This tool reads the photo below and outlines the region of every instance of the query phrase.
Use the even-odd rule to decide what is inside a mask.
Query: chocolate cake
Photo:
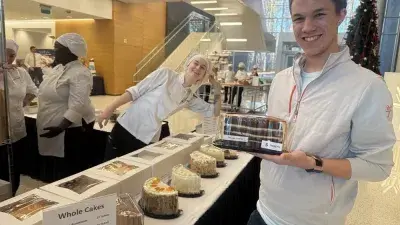
[[[286,122],[276,118],[243,114],[226,114],[221,117],[222,120],[220,126],[220,136],[214,144],[218,147],[243,151],[266,153],[267,154],[280,154],[286,151],[285,139],[286,135]]]

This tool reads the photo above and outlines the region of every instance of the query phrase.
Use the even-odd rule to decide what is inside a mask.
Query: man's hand
[[[34,69],[33,67],[29,67],[28,70],[29,71],[31,72],[35,70]]]
[[[48,132],[41,135],[40,136],[40,137],[51,138],[55,137],[62,133],[64,130],[63,128],[56,126],[58,127],[50,127],[44,128],[45,131],[49,131]]]
[[[253,155],[262,159],[264,159],[275,163],[279,165],[286,165],[296,167],[303,169],[314,169],[316,165],[315,164],[315,160],[312,158],[306,155],[306,153],[298,150],[288,153],[283,153],[279,156],[275,155],[260,154],[256,153],[250,153]]]

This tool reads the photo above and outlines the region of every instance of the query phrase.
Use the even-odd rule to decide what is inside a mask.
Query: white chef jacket
[[[147,144],[152,141],[158,141],[162,122],[171,115],[185,107],[195,112],[201,113],[206,117],[212,117],[214,114],[214,106],[195,96],[190,88],[183,88],[184,74],[179,74],[172,70],[166,68],[162,68],[153,72],[138,84],[126,90],[132,95],[133,102],[126,112],[117,119],[118,123],[122,126],[136,138]]]
[[[37,53],[33,53],[31,52],[26,55],[24,63],[27,68],[34,67],[42,67],[44,63],[44,60],[41,54]]]
[[[239,81],[244,81],[248,79],[250,77],[246,74],[248,73],[245,71],[238,70],[235,76],[235,78]]]
[[[27,136],[24,115],[23,102],[27,94],[31,94],[37,96],[38,90],[36,86],[33,82],[30,76],[25,69],[18,67],[18,68],[10,70],[6,72],[8,80],[7,79],[9,98],[9,117],[11,132],[11,140],[13,144],[18,141]],[[4,89],[4,85],[1,85],[1,89]]]
[[[93,84],[92,75],[88,69],[82,65],[80,61],[76,60],[64,66],[60,64],[54,68],[51,75],[45,77],[39,88],[39,106],[37,120],[37,128],[39,151],[41,155],[49,156],[64,157],[64,138],[65,132],[53,138],[43,138],[39,135],[47,133],[42,129],[51,126],[58,126],[65,117],[67,119],[73,123],[70,127],[77,127],[82,126],[82,118],[88,123],[95,121],[95,110],[90,99],[90,95]]]
[[[233,71],[231,71],[228,70],[224,72],[224,75],[225,83],[233,83],[234,81],[234,79],[235,75]]]

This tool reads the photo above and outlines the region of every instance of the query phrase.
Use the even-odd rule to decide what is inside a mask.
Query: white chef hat
[[[16,54],[18,51],[19,47],[17,43],[13,40],[9,39],[7,39],[6,42],[6,49],[10,49],[14,51]]]
[[[85,57],[87,53],[87,45],[84,39],[81,35],[74,33],[67,33],[62,35],[55,41],[68,48],[71,52],[72,53],[78,57]]]
[[[238,68],[245,68],[246,66],[244,62],[240,62],[238,66]]]

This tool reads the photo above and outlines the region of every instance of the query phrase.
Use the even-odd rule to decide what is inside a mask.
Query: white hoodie
[[[358,181],[381,181],[389,177],[393,164],[392,148],[396,140],[391,120],[392,99],[391,95],[382,79],[371,71],[367,70],[356,64],[350,58],[349,49],[345,48],[342,52],[332,54],[327,61],[321,74],[306,87],[302,94],[300,90],[301,84],[301,69],[304,64],[304,57],[299,58],[293,67],[285,70],[276,75],[271,87],[268,105],[268,112],[269,116],[279,117],[287,120],[295,114],[298,102],[298,113],[294,130],[291,149],[301,150],[324,158],[341,159],[350,159],[352,174],[350,181],[321,173],[308,173],[303,169],[287,166],[281,166],[265,160],[262,161],[260,174],[261,182],[259,201],[257,207],[266,222],[282,225],[340,225],[345,223],[345,218],[352,208],[357,194],[358,186]]]

